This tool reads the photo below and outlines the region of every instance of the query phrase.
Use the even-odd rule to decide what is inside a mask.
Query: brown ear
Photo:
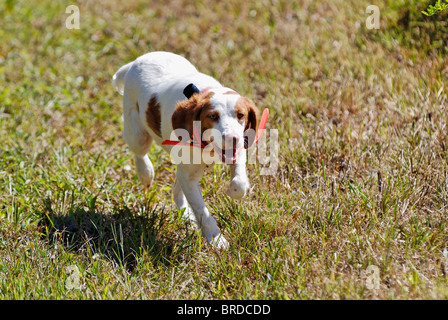
[[[253,102],[249,98],[243,97],[242,98],[241,97],[243,105],[244,104],[248,111],[247,122],[245,126],[245,148],[249,148],[253,143],[255,139],[256,132],[258,124],[259,115],[259,111],[258,109]]]
[[[200,115],[202,110],[209,102],[209,100],[213,93],[204,94],[200,93],[201,94],[194,94],[187,100],[180,101],[177,106],[172,115],[172,124],[173,130],[180,129],[184,129],[188,131],[190,137],[194,136],[193,135],[193,121],[200,121]]]
[[[245,130],[249,129],[253,129],[255,131],[257,130],[259,115],[259,111],[257,107],[253,104],[249,106],[248,121]]]
[[[189,100],[185,100],[180,102],[177,106],[173,113],[171,118],[173,130],[180,129],[184,129],[188,131],[191,138],[193,131],[193,121],[197,118],[196,114],[196,110],[194,110],[196,105],[194,104]]]

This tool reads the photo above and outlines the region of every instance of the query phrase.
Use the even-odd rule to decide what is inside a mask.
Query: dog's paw
[[[215,249],[226,250],[228,249],[229,245],[228,241],[225,238],[222,234],[218,234],[218,236],[214,237],[210,240],[207,239],[208,243],[212,245]]]
[[[152,172],[148,171],[144,172],[140,171],[137,171],[137,174],[138,178],[144,186],[145,187],[149,187],[153,184],[154,176]]]
[[[198,221],[193,211],[190,207],[186,207],[182,209],[181,210],[182,213],[181,218],[183,221],[192,223],[196,228],[200,228],[199,222]]]
[[[153,184],[154,178],[154,171],[153,166],[151,162],[147,156],[140,158],[136,157],[135,159],[137,170],[137,174],[138,178],[144,186],[145,187],[149,187]]]
[[[248,189],[249,189],[249,182],[246,180],[239,177],[234,177],[236,178],[233,178],[228,187],[226,191],[226,194],[234,199],[238,200],[243,198],[246,194]]]
[[[219,228],[218,227],[214,218],[210,216],[207,220],[208,221],[203,221],[201,228],[202,233],[205,238],[206,238],[207,242],[215,248],[217,249],[221,249],[226,250],[228,247],[228,242],[221,233]]]

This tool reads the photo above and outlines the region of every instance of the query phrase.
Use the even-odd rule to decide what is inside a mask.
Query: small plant
[[[438,12],[442,11],[448,8],[448,3],[442,3],[442,0],[438,0],[436,4],[434,5],[429,5],[429,8],[428,6],[427,11],[423,11],[421,12],[427,16],[431,16]]]

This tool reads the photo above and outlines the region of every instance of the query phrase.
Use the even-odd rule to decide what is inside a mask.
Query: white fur
[[[153,183],[154,173],[153,166],[147,155],[153,140],[169,152],[173,146],[161,145],[162,141],[171,139],[172,127],[171,117],[179,101],[186,99],[182,92],[188,84],[193,83],[202,91],[206,88],[215,93],[210,101],[214,108],[220,112],[220,119],[215,128],[224,137],[237,137],[239,145],[243,144],[244,124],[239,123],[235,116],[234,108],[239,95],[222,95],[231,89],[223,87],[217,80],[200,72],[186,59],[178,55],[166,52],[153,52],[144,55],[120,68],[113,77],[112,82],[115,89],[123,95],[123,111],[124,125],[123,136],[129,147],[134,152],[138,177],[145,186],[149,186]],[[176,180],[173,190],[173,198],[179,209],[185,208],[184,216],[197,223],[208,242],[219,248],[228,248],[228,243],[221,233],[214,218],[210,214],[204,202],[200,187],[199,180],[206,166],[206,162],[197,164],[178,164],[177,169]],[[246,161],[246,150],[242,149],[239,153],[237,160],[231,167],[231,181],[226,193],[233,198],[240,199],[245,195],[249,187],[245,165]],[[161,110],[161,137],[154,133],[147,124],[145,114],[148,107],[148,101],[156,94]],[[139,113],[136,107],[137,102],[139,106]]]

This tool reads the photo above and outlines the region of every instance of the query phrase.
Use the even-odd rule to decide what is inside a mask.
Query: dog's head
[[[184,129],[188,131],[190,137],[193,138],[196,120],[196,125],[200,125],[200,138],[204,144],[212,143],[215,150],[220,156],[223,162],[228,163],[234,163],[236,160],[236,151],[243,146],[246,148],[250,147],[253,143],[258,122],[259,112],[256,106],[249,98],[241,96],[234,91],[226,88],[214,88],[200,92],[192,83],[185,88],[184,93],[188,99],[179,102],[172,116],[172,125],[174,130],[179,129]]]

